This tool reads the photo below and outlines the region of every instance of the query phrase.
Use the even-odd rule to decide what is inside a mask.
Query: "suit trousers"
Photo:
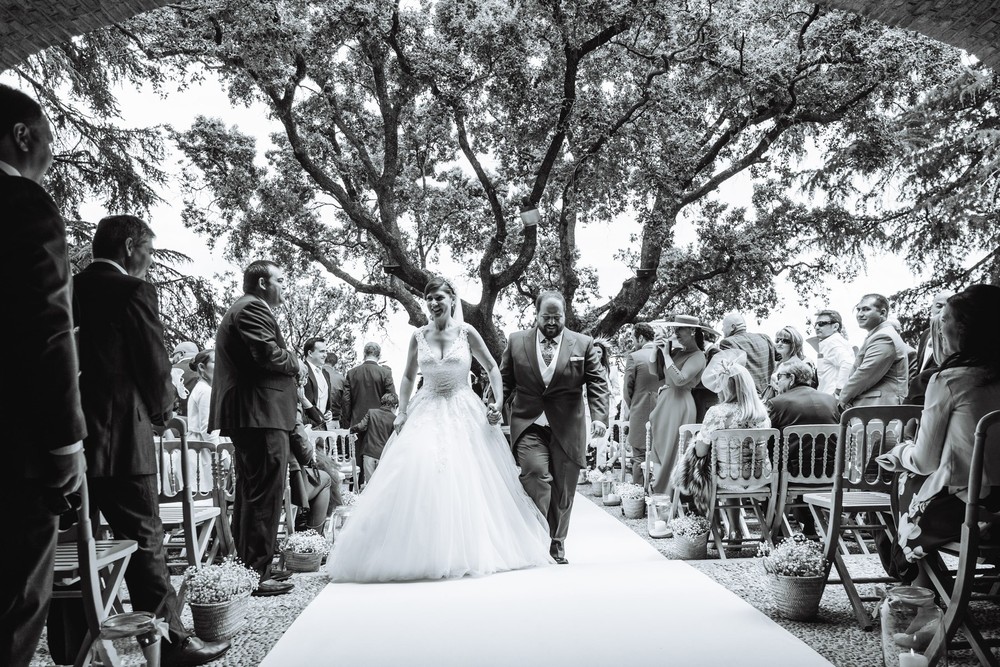
[[[15,541],[0,550],[0,566],[4,575],[0,578],[0,664],[16,667],[27,666],[33,657],[46,619],[53,586],[55,548],[57,536],[57,517],[48,510],[44,501],[45,488],[35,480],[19,479],[5,479],[0,485],[0,515],[8,535]]]
[[[103,515],[117,538],[137,541],[138,546],[129,563],[125,576],[133,610],[153,612],[168,623],[170,643],[178,642],[191,634],[182,624],[176,592],[170,580],[163,541],[164,531],[159,515],[159,493],[157,487],[157,474],[133,476],[88,478],[92,519],[95,530],[99,525],[99,512]]]
[[[289,456],[289,432],[278,429],[254,428],[231,429],[230,435],[234,445],[236,482],[233,516],[233,531],[237,556],[249,567],[257,571],[265,581],[270,576],[271,564],[275,553]]]
[[[551,430],[548,426],[530,425],[520,436],[515,444],[515,456],[521,469],[520,480],[525,490],[548,521],[552,543],[550,551],[554,557],[565,557],[564,542],[568,532],[569,522],[579,476],[580,467],[552,440]]]

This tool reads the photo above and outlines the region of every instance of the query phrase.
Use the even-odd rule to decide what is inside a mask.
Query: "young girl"
[[[757,394],[752,377],[745,367],[746,357],[744,351],[726,350],[715,355],[703,374],[702,380],[706,387],[719,394],[720,403],[710,407],[706,413],[702,428],[674,471],[674,483],[679,485],[681,492],[692,497],[697,512],[706,516],[710,515],[711,446],[713,433],[720,429],[768,428],[770,423],[765,406]],[[746,443],[741,444],[741,451],[722,454],[719,466],[726,466],[725,475],[736,480],[770,476],[772,466],[764,443]],[[730,525],[735,529],[739,525],[737,510],[730,510]],[[750,460],[759,463],[750,470]],[[726,484],[720,481],[720,488]]]

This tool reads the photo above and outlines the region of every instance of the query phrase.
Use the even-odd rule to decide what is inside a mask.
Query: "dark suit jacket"
[[[767,408],[772,427],[780,430],[792,425],[821,424],[837,424],[841,418],[837,400],[834,396],[807,386],[797,386],[767,401]],[[814,476],[819,476],[821,472],[818,459],[814,454],[817,449],[816,444],[807,439],[800,457],[801,446],[796,435],[790,435],[787,440],[790,473],[798,475],[800,468],[799,460],[812,466]],[[818,453],[825,453],[825,474],[832,474],[834,463],[836,441],[832,437],[829,443],[822,443]]]
[[[64,224],[54,202],[41,186],[27,178],[9,176],[0,171],[0,223],[5,237],[0,247],[0,270],[5,288],[7,320],[0,328],[5,356],[5,376],[11,380],[6,399],[0,402],[0,415],[7,431],[7,444],[0,479],[8,475],[18,479],[38,475],[47,452],[82,440],[86,433],[78,385],[78,358],[73,333],[70,274]]]
[[[341,416],[342,412],[343,395],[345,380],[345,376],[330,365],[324,365],[324,369],[327,373],[331,383],[330,390],[330,407],[334,420],[339,420]]]
[[[369,410],[361,422],[352,426],[351,432],[365,432],[363,455],[378,459],[381,457],[385,445],[393,433],[393,427],[396,415],[392,410],[381,407]]]
[[[229,435],[235,428],[263,428],[293,431],[298,403],[296,381],[299,365],[297,358],[287,349],[276,320],[268,305],[259,297],[245,294],[234,303],[223,317],[216,336],[216,360],[209,423],[209,430],[220,429],[222,435]]]
[[[307,381],[303,391],[306,398],[315,408],[321,416],[331,409],[331,405],[333,396],[333,389],[331,379],[328,372],[325,368],[321,368],[321,372],[327,383],[328,389],[328,393],[327,400],[325,405],[317,405],[317,396],[318,392],[317,379],[312,366],[308,363],[306,363],[308,374]],[[310,419],[312,426],[316,426],[317,424],[315,419]]]
[[[104,262],[94,262],[74,278],[74,315],[79,328],[80,386],[88,436],[84,441],[89,477],[105,477],[156,474],[157,468],[154,446],[153,425],[163,423],[173,404],[175,392],[170,380],[170,364],[164,342],[155,287],[145,281],[122,273],[115,267]]]
[[[649,367],[655,351],[655,346],[651,342],[629,355],[626,365],[622,399],[629,408],[629,445],[645,450],[646,427],[650,414],[656,403],[658,389],[664,383]]]
[[[360,422],[369,410],[378,408],[381,404],[381,396],[387,393],[396,394],[392,376],[391,369],[374,361],[365,361],[364,363],[349,370],[346,376],[344,384],[341,417],[341,427],[347,428]]]
[[[586,449],[589,424],[585,424],[583,389],[585,385],[592,420],[608,424],[609,397],[608,382],[603,372],[591,337],[565,329],[555,365],[554,374],[548,386],[544,384],[536,352],[537,328],[512,333],[503,353],[500,372],[505,396],[513,396],[511,406],[511,444],[516,445],[519,437],[544,411],[552,431],[552,439],[575,464],[586,467]]]
[[[908,393],[904,401],[907,404],[923,405],[925,401],[925,395],[928,381],[932,371],[937,369],[938,365],[932,353],[927,353],[925,361],[923,357],[930,342],[929,340],[931,329],[927,328],[920,335],[915,352],[916,356],[916,363],[911,365],[909,369],[911,371],[909,376]]]

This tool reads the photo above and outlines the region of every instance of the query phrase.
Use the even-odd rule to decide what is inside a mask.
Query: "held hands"
[[[393,424],[393,428],[395,433],[399,433],[406,421],[407,415],[405,411],[400,411],[397,415],[395,419]]]
[[[487,407],[487,418],[490,425],[494,425],[498,424],[501,420],[501,414],[498,403],[490,403]]]

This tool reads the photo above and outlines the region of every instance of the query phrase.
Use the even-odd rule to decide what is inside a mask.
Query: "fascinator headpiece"
[[[736,349],[728,349],[719,352],[712,357],[702,375],[702,382],[706,388],[715,393],[719,393],[727,380],[735,375],[739,367],[745,368],[747,363],[747,356],[744,351]]]

